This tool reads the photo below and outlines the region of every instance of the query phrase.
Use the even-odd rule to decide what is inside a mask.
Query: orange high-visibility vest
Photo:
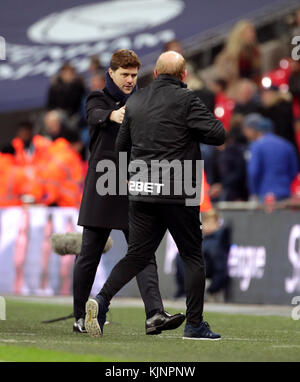
[[[67,140],[63,138],[59,138],[53,142],[49,150],[51,160],[45,165],[44,174],[44,182],[46,189],[47,196],[46,201],[47,204],[51,204],[55,203],[60,206],[66,206],[79,207],[82,193],[83,171],[82,161],[79,154],[74,150]]]
[[[11,141],[15,151],[16,164],[25,166],[26,165],[35,165],[45,160],[48,154],[48,150],[51,145],[51,141],[44,137],[36,134],[33,138],[32,142],[35,150],[32,155],[28,155],[28,154],[24,148],[24,142],[19,138],[15,138]]]
[[[44,171],[44,164],[50,160],[49,153],[49,149],[51,146],[51,142],[50,140],[39,135],[34,136],[32,141],[35,151],[30,155],[25,151],[23,141],[19,138],[15,138],[12,140],[12,144],[15,149],[15,160],[17,165],[22,166],[26,177],[28,179],[26,184],[24,187],[24,194],[33,196],[35,203],[43,203],[43,198],[45,190],[42,180],[41,176],[41,172]]]
[[[2,207],[15,206],[22,205],[21,198],[24,192],[24,185],[26,184],[27,180],[23,170],[20,166],[16,166],[15,163],[14,156],[11,154],[6,154],[0,153],[0,206]]]

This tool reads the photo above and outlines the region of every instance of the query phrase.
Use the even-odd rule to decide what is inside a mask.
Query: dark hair
[[[70,70],[74,72],[76,72],[76,71],[73,65],[69,62],[65,62],[60,68],[59,71],[60,73],[65,70]]]
[[[177,44],[181,46],[181,42],[179,40],[175,39],[171,40],[170,40],[165,43],[163,47],[163,51],[166,52],[170,50],[174,50],[170,48],[173,46],[171,45]]]
[[[222,78],[216,78],[214,81],[217,85],[221,87],[222,91],[225,91],[227,88],[227,81]]]
[[[124,68],[138,68],[138,70],[141,66],[141,63],[137,55],[134,51],[125,49],[122,49],[117,51],[112,55],[110,63],[110,68],[114,71],[121,67]]]
[[[22,130],[20,129],[28,130],[32,130],[33,128],[34,127],[32,122],[28,121],[23,121],[19,122],[17,126],[17,130]]]
[[[94,55],[90,57],[90,64],[94,64],[97,70],[98,69],[102,69],[102,67],[101,62],[99,57],[100,56]]]

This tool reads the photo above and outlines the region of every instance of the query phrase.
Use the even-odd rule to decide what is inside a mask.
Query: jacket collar
[[[160,81],[172,84],[175,84],[183,88],[187,88],[187,85],[179,79],[175,77],[168,74],[161,74],[153,81],[162,82]]]
[[[109,74],[107,70],[106,75],[106,85],[104,89],[103,90],[104,92],[109,94],[116,102],[120,102],[123,106],[125,104],[127,100],[130,96],[133,93],[137,90],[137,86],[135,86],[133,90],[130,94],[126,94],[121,91],[118,86],[114,83]]]

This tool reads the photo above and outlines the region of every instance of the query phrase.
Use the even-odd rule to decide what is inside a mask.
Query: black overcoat
[[[112,97],[105,87],[102,91],[96,91],[91,93],[88,97],[86,103],[86,115],[89,127],[90,137],[90,157],[87,175],[85,181],[83,195],[80,208],[78,224],[82,226],[98,227],[102,227],[114,229],[128,229],[128,195],[107,195],[101,196],[97,193],[96,186],[97,180],[103,173],[95,171],[98,162],[103,159],[108,159],[113,161],[117,164],[117,155],[115,149],[115,143],[120,125],[114,122],[110,121],[109,117],[112,111],[118,109],[124,105]],[[118,185],[118,172],[116,175]]]

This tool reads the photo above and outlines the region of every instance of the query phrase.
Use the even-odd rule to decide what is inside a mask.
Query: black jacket
[[[61,79],[57,79],[55,83],[51,85],[48,92],[47,107],[49,109],[54,109],[58,108],[62,109],[67,112],[68,115],[72,115],[79,112],[82,100],[85,94],[85,90],[83,82],[79,78],[70,83],[64,83]]]
[[[131,154],[130,160],[137,164],[142,159],[149,167],[153,160],[160,161],[165,159],[169,161],[178,160],[182,163],[186,160],[190,160],[193,164],[192,173],[192,185],[196,186],[196,160],[201,158],[199,141],[210,145],[222,145],[225,140],[225,131],[222,123],[214,118],[207,108],[193,92],[187,89],[185,84],[171,75],[160,75],[149,85],[145,88],[136,92],[127,102],[125,116],[116,141],[116,148],[118,152],[126,151]],[[149,173],[139,171],[130,171],[129,196],[131,200],[152,202],[173,203],[183,204],[187,197],[183,183],[184,175],[182,173],[182,193],[176,195],[174,191],[175,181],[174,173],[169,168],[170,186],[170,192],[164,192],[165,186],[154,187]],[[141,194],[135,186],[134,180],[137,172],[141,173],[144,183],[148,184]],[[164,184],[163,179],[160,172],[159,180],[160,184]]]
[[[270,107],[262,107],[259,111],[263,116],[272,120],[274,124],[274,133],[279,136],[286,139],[292,143],[296,148],[296,143],[294,130],[293,125],[293,118],[292,103],[286,100],[282,100]]]
[[[128,196],[110,195],[101,196],[97,193],[96,186],[97,181],[103,173],[96,172],[96,167],[98,162],[103,159],[109,159],[116,163],[115,141],[120,127],[120,125],[110,121],[109,117],[112,111],[120,108],[124,105],[117,101],[111,96],[106,88],[102,91],[96,91],[91,93],[88,97],[86,103],[86,115],[89,126],[90,138],[90,154],[89,165],[84,187],[82,200],[80,208],[78,224],[83,226],[100,227],[104,227],[114,229],[128,229]]]

